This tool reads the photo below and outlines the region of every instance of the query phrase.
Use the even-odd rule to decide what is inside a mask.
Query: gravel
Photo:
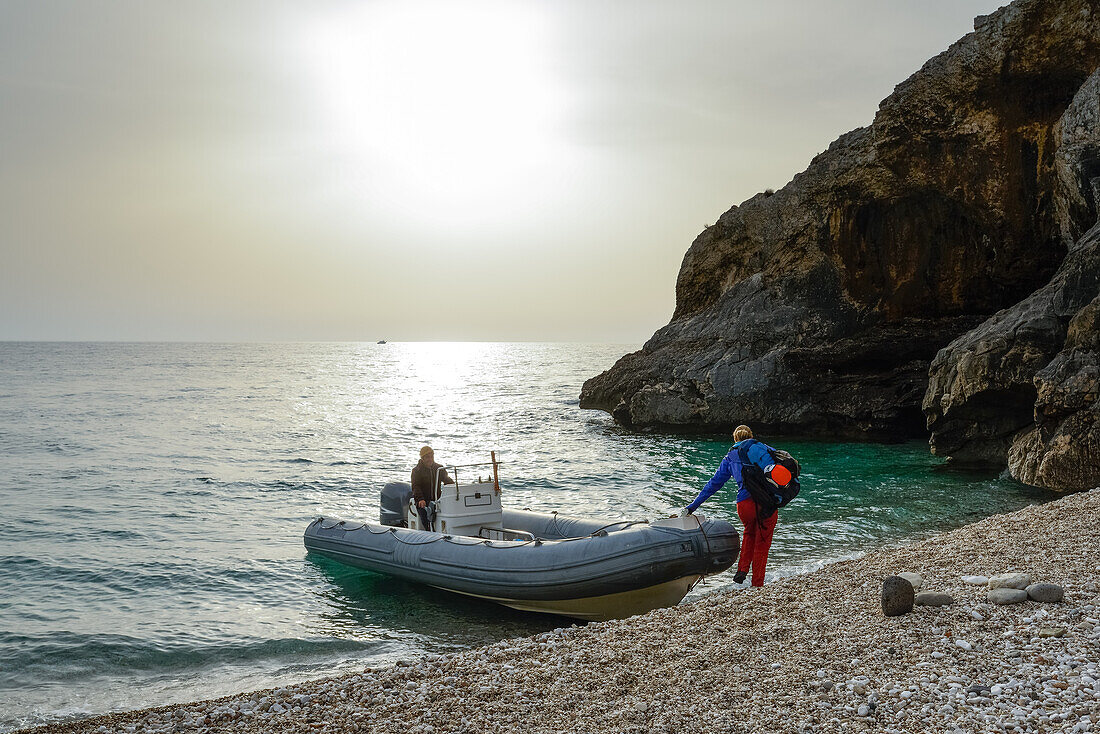
[[[572,627],[443,656],[434,655],[349,676],[201,702],[102,716],[38,729],[53,732],[408,732],[756,732],[1100,732],[1100,490],[987,519],[935,537],[832,564],[817,572],[753,588],[714,594],[692,603],[628,619]],[[921,606],[902,616],[884,618],[880,605],[882,580],[902,569],[919,571],[925,583],[952,595],[955,604],[945,607]],[[1007,572],[1024,573],[1037,582],[1056,583],[1065,591],[1062,603],[989,604],[985,589],[962,579],[977,574],[993,577]]]

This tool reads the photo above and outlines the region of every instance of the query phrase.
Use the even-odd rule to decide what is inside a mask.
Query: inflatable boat
[[[419,528],[420,520],[411,500],[411,486],[400,483],[385,485],[379,524],[320,517],[309,523],[303,538],[310,552],[353,566],[496,602],[516,609],[556,614],[591,621],[625,617],[678,603],[703,576],[725,571],[735,563],[739,548],[739,532],[729,523],[697,515],[648,521],[604,521],[522,510],[504,510],[501,506],[499,485],[494,474],[491,481],[460,482],[455,470],[455,484],[443,486],[430,514],[432,527]]]

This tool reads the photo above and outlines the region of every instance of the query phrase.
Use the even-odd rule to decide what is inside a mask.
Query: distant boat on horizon
[[[377,342],[377,344],[386,344],[387,342],[386,340],[382,339]]]

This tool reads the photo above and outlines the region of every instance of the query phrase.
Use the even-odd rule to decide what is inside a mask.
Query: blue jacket
[[[686,509],[693,512],[707,499],[717,491],[722,488],[731,477],[736,481],[738,488],[737,501],[740,502],[749,498],[749,493],[744,487],[742,476],[742,466],[738,449],[742,442],[738,442],[730,450],[721,463],[717,471],[699,494]],[[764,471],[774,464],[769,452],[774,449],[762,442],[756,441],[747,451],[749,460]]]

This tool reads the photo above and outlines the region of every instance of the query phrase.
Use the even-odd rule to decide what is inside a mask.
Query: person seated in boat
[[[431,529],[427,506],[438,497],[439,489],[442,484],[453,484],[454,482],[440,464],[435,463],[433,448],[424,445],[420,450],[420,462],[412,469],[411,480],[413,494],[420,520],[421,528],[426,529]]]
[[[733,432],[734,444],[722,461],[717,471],[694,500],[683,511],[683,515],[690,514],[719,489],[732,477],[738,485],[737,502],[737,511],[744,527],[741,552],[738,561],[738,569],[734,577],[734,582],[743,583],[751,567],[753,586],[763,586],[767,558],[779,512],[773,510],[768,518],[758,518],[756,504],[745,485],[742,475],[742,463],[739,449],[742,442],[754,438],[751,429],[745,425],[740,425]],[[760,441],[753,441],[746,452],[749,460],[767,474],[771,471],[775,463],[771,456],[772,448]]]

